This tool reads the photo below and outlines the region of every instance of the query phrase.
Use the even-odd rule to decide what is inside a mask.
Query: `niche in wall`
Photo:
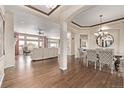
[[[88,44],[88,35],[80,34],[80,48],[87,48]]]

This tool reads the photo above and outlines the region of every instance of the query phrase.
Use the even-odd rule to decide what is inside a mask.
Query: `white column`
[[[67,68],[67,23],[66,22],[62,22],[61,26],[60,37],[60,49],[59,62],[59,68],[62,70],[66,70]]]

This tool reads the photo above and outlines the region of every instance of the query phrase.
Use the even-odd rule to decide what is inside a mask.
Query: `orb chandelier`
[[[100,27],[99,31],[94,33],[94,35],[98,37],[99,36],[107,35],[109,33],[107,32],[103,32],[102,27],[102,19],[103,15],[100,15],[100,23],[99,27]]]

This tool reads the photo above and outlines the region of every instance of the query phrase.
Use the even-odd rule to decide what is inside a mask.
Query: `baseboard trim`
[[[5,74],[3,74],[0,81],[0,89],[1,87]]]
[[[59,69],[64,71],[68,69],[66,68],[59,67]]]
[[[51,59],[58,58],[58,56],[54,57],[47,58],[39,59],[33,59],[31,60],[35,62],[36,61],[48,60]]]
[[[14,67],[16,65],[11,65],[9,66],[5,66],[4,69],[11,68],[9,67]]]
[[[73,54],[68,54],[68,56],[76,56]]]

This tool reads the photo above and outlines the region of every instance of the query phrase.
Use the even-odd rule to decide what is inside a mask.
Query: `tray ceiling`
[[[123,20],[124,18],[124,5],[92,5],[94,6],[90,8],[84,11],[83,11],[72,19],[72,23],[81,27],[91,27],[99,25],[100,21],[99,15],[103,15],[103,24],[106,23],[112,22],[114,21]]]
[[[46,5],[24,5],[27,6],[29,8],[41,13],[47,15],[48,16],[57,9],[60,5],[54,5],[53,8],[50,8]]]

